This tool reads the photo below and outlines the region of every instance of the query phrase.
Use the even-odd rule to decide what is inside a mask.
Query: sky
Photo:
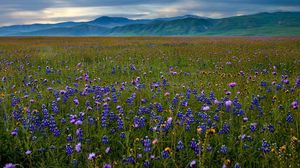
[[[94,19],[101,16],[120,16],[135,19],[169,17],[190,14],[213,18],[219,18],[264,12],[285,11],[300,11],[300,0],[0,0],[0,26],[21,24],[44,23],[54,23],[68,21],[86,21]]]

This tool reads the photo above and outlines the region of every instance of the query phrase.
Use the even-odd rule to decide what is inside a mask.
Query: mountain
[[[139,23],[139,22],[139,20],[132,20],[127,18],[121,17],[113,17],[103,16],[101,17],[100,17],[92,21],[88,22],[86,22],[90,25],[98,26],[107,27],[111,28],[117,26],[123,26],[125,25]],[[146,23],[144,22],[140,22],[141,23]]]
[[[85,22],[66,22],[55,24],[44,24],[20,25],[0,27],[0,36],[187,36],[200,35],[211,36],[209,35],[218,36],[236,35],[259,36],[285,36],[300,35],[300,12],[276,12],[272,13],[261,13],[250,15],[237,16],[218,19],[214,19],[192,15],[187,15],[167,18],[145,19],[130,19],[123,17],[115,17],[103,16],[91,21]]]
[[[207,17],[203,17],[195,15],[184,15],[182,16],[171,17],[163,18],[157,18],[152,20],[155,21],[169,21],[181,19],[192,18],[196,18],[201,19],[199,18],[205,19],[209,19]]]
[[[64,28],[76,26],[81,24],[83,23],[75,22],[61,22],[63,23],[51,24],[41,24],[23,25],[18,25],[8,26],[0,27],[0,36],[7,35],[17,34],[35,31],[44,29],[57,28]]]
[[[276,12],[274,13],[262,13],[251,15],[238,16],[220,19],[216,20],[216,24],[208,31],[204,34],[211,35],[209,34],[240,35],[265,35],[263,34],[270,35],[287,35],[291,34],[300,35],[300,12]],[[289,30],[294,30],[291,32],[287,31]]]
[[[116,27],[111,30],[110,34],[113,35],[161,35],[159,36],[166,35],[186,35],[195,34],[200,32],[204,32],[210,28],[214,23],[215,22],[211,19],[193,18],[183,18],[185,19],[180,19],[168,21],[157,21],[146,24],[136,24],[124,26]]]
[[[98,26],[94,26],[86,24],[81,24],[76,26],[70,27],[63,27],[46,29],[29,32],[21,33],[17,33],[13,35],[20,36],[101,36],[105,35],[110,32],[108,31],[111,29],[107,28]]]

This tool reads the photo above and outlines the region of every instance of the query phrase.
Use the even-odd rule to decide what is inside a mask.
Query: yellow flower
[[[24,107],[23,110],[24,114],[27,110],[27,107]]]
[[[291,138],[291,140],[293,143],[297,143],[298,142],[298,138],[294,136]]]
[[[224,162],[225,165],[228,166],[231,164],[231,160],[230,159],[226,159]]]
[[[276,148],[272,147],[271,152],[274,153],[275,153],[275,149]]]
[[[165,150],[166,151],[170,153],[171,153],[171,148],[170,147],[166,147]]]
[[[281,152],[285,152],[286,148],[286,145],[284,145],[280,147],[279,151]]]
[[[213,128],[209,128],[206,133],[209,134],[215,134],[216,132],[217,131]]]
[[[202,128],[197,128],[197,132],[199,135],[202,131]]]

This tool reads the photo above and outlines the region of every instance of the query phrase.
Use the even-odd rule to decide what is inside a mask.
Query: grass
[[[13,38],[0,38],[0,76],[2,80],[0,84],[0,167],[10,162],[22,167],[101,167],[105,164],[110,164],[114,167],[142,167],[149,162],[151,167],[190,167],[190,163],[195,159],[197,167],[233,167],[239,164],[243,167],[299,167],[299,124],[300,118],[298,109],[290,107],[292,102],[299,102],[300,89],[297,83],[300,75],[300,39],[295,37],[142,37],[15,37]],[[70,124],[70,115],[76,115],[78,120],[81,111],[85,114],[80,125]],[[144,139],[150,138],[151,145],[150,152],[144,152]],[[73,153],[68,155],[65,148],[68,143],[73,147]],[[184,146],[184,150],[175,150],[180,140]],[[80,127],[83,131],[83,136],[81,140],[76,133]],[[81,152],[76,152],[74,146],[81,142]],[[234,102],[228,110],[225,104],[227,100]],[[88,155],[93,152],[97,157],[89,161]],[[256,130],[251,131],[250,126],[254,123],[258,124]],[[105,134],[109,140],[108,144],[101,142]],[[131,84],[137,77],[141,77],[139,84]],[[221,153],[221,145],[227,146],[227,152]],[[238,85],[232,88],[227,85],[235,81]],[[53,101],[57,104],[58,111],[53,110]],[[223,134],[226,123],[231,128]],[[122,106],[124,113],[117,110],[117,105]],[[288,83],[282,79],[282,75],[287,75]],[[207,104],[211,108],[207,111],[202,110]],[[11,134],[15,129],[18,129],[16,137]],[[170,127],[166,126],[171,116],[172,120]],[[61,94],[60,90],[68,90],[67,94]],[[123,124],[123,128],[119,129],[120,120]],[[28,150],[32,151],[30,155],[24,154]],[[109,109],[103,106],[107,101]],[[68,136],[73,137],[72,141],[67,140]],[[77,97],[79,104],[73,103]],[[125,134],[124,138],[120,137],[121,132]],[[197,145],[191,148],[192,141]],[[213,103],[216,98],[220,104]],[[158,143],[151,144],[156,138]],[[130,98],[135,92],[136,98]],[[249,118],[247,122],[243,121],[245,117]],[[224,94],[227,89],[231,94]],[[117,103],[112,101],[117,96]],[[264,139],[268,145],[263,146]],[[136,70],[130,69],[133,64]],[[86,73],[90,77],[85,80]],[[266,82],[266,86],[262,86],[262,82]],[[105,152],[109,146],[111,151]],[[159,84],[155,88],[154,83]],[[18,99],[14,105],[14,99]],[[246,139],[242,138],[245,133]],[[50,69],[48,74],[46,68]],[[55,135],[59,130],[59,135]],[[49,91],[50,86],[53,90]]]

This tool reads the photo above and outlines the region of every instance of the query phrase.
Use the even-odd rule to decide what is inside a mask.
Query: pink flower
[[[171,93],[167,92],[163,95],[165,96],[169,96],[170,94]]]

